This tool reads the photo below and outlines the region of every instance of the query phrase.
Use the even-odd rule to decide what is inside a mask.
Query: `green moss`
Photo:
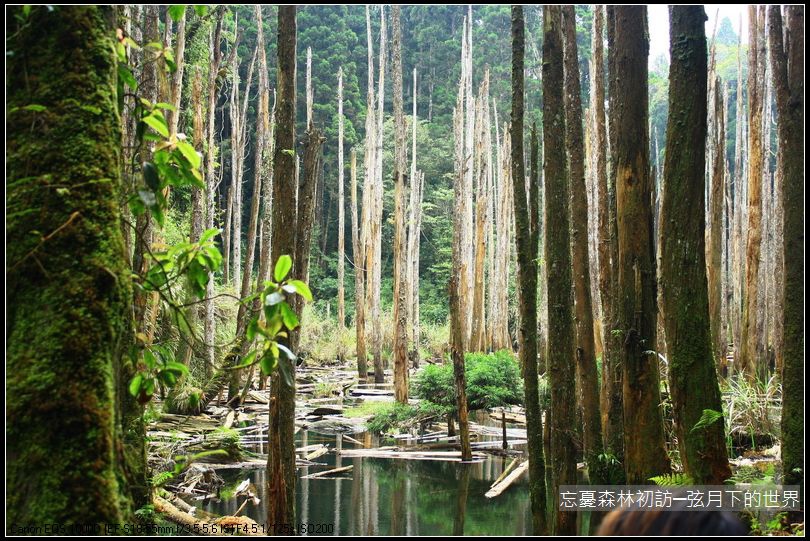
[[[26,523],[119,523],[130,514],[124,491],[124,452],[117,438],[116,373],[123,338],[129,331],[128,311],[131,293],[121,234],[118,186],[120,134],[115,95],[115,65],[110,7],[58,7],[52,10],[34,6],[25,25],[12,31],[8,40],[7,92],[9,108],[35,103],[46,108],[42,111],[18,110],[7,117],[8,208],[12,217],[7,222],[8,291],[7,402],[7,513],[11,521]]]

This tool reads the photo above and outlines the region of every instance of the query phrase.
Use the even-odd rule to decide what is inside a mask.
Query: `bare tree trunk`
[[[617,322],[616,291],[618,255],[615,196],[615,123],[616,113],[614,102],[619,91],[613,51],[615,47],[615,16],[613,6],[607,6],[607,33],[610,50],[608,61],[610,68],[609,76],[610,102],[610,141],[611,167],[609,177],[607,171],[606,149],[608,145],[605,121],[605,92],[602,31],[603,9],[597,7],[594,19],[594,37],[593,46],[594,74],[593,87],[596,136],[596,158],[597,192],[599,204],[599,285],[602,309],[602,334],[604,338],[601,399],[603,416],[602,421],[606,452],[622,463],[624,457],[622,373],[620,361],[621,339],[614,332]]]
[[[350,157],[351,192],[352,216],[352,242],[355,278],[355,320],[357,365],[359,378],[364,381],[367,377],[367,367],[365,333],[365,294],[364,290],[365,262],[363,245],[365,244],[365,233],[368,224],[364,223],[361,228],[358,218],[356,151],[352,149]]]
[[[411,185],[408,216],[407,257],[408,319],[411,323],[412,332],[411,337],[412,348],[409,355],[415,369],[419,367],[419,344],[420,340],[419,323],[419,255],[422,190],[423,174],[416,169],[416,139],[418,122],[417,117],[417,73],[415,67],[413,73],[413,81],[412,104],[413,108],[411,121],[412,133],[411,167],[410,171]]]
[[[273,161],[275,178],[273,185],[273,200],[274,204],[272,238],[273,261],[277,261],[280,256],[294,254],[296,247],[296,232],[298,228],[296,197],[297,191],[294,155],[287,150],[295,148],[296,60],[296,6],[278,6],[278,49],[276,129]],[[288,381],[278,375],[272,377],[269,422],[267,516],[268,523],[276,525],[295,524],[295,486],[296,480],[294,423],[295,417],[295,378]],[[284,355],[278,362],[289,363],[288,371],[294,374],[294,363]],[[298,262],[294,260],[293,277],[305,278],[299,271]]]
[[[529,488],[531,499],[533,534],[540,535],[547,533],[545,512],[546,506],[545,473],[542,436],[543,432],[539,398],[537,368],[537,244],[532,242],[533,236],[530,227],[529,205],[523,191],[525,184],[523,150],[525,25],[522,6],[512,6],[511,26],[512,36],[512,62],[511,159],[517,253],[518,257],[518,287],[520,303],[520,360],[524,368],[528,450],[529,454]]]
[[[184,58],[185,54],[185,42],[186,14],[185,9],[177,24],[175,49],[174,54],[174,60],[177,67],[173,75],[171,90],[171,102],[175,111],[168,110],[170,131],[171,134],[177,134],[179,122],[183,81],[185,66]]]
[[[740,348],[740,368],[750,380],[756,377],[760,361],[758,357],[757,342],[759,334],[757,327],[758,287],[762,233],[762,172],[763,168],[762,141],[762,84],[764,77],[764,54],[764,40],[760,29],[756,6],[749,6],[749,40],[748,101],[749,105],[748,124],[750,132],[748,146],[748,215],[746,253],[746,275],[742,319],[742,332]]]
[[[615,169],[618,245],[618,294],[617,303],[618,325],[624,345],[621,360],[623,375],[624,463],[628,483],[648,483],[649,477],[669,472],[669,459],[666,453],[660,403],[659,375],[657,355],[648,348],[656,342],[656,269],[653,239],[653,220],[649,160],[647,65],[649,46],[646,30],[646,7],[615,7],[615,47],[609,52],[618,71],[610,75],[621,81],[622,91],[612,99],[616,106],[615,137]]]
[[[345,329],[345,297],[344,284],[345,232],[344,199],[344,150],[343,146],[344,130],[343,103],[343,71],[341,66],[338,73],[338,270],[338,329],[340,337],[338,356],[341,362],[345,360],[345,353],[342,346]]]
[[[394,388],[396,401],[407,404],[408,396],[408,344],[407,321],[407,284],[406,279],[407,265],[406,197],[407,185],[405,169],[406,165],[406,129],[403,108],[402,83],[402,62],[400,18],[400,7],[396,5],[392,7],[393,35],[393,71],[395,131],[395,161],[394,174],[395,192],[394,196],[395,208],[394,255],[394,342],[393,346],[394,368]]]
[[[722,250],[723,228],[724,188],[725,123],[722,93],[723,82],[718,75],[713,85],[714,95],[709,98],[713,100],[714,116],[714,129],[710,143],[714,149],[711,171],[710,226],[707,269],[708,273],[710,318],[713,358],[716,363],[722,367],[725,363],[725,356],[726,342],[723,331],[722,302]]]

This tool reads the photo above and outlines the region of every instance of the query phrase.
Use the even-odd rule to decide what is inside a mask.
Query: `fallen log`
[[[515,469],[499,483],[486,492],[485,496],[488,498],[492,498],[501,494],[528,470],[529,463],[528,459]]]
[[[504,479],[514,468],[518,464],[518,459],[513,459],[506,468],[491,485],[490,488],[492,488]]]
[[[331,475],[350,471],[354,468],[351,464],[350,466],[342,467],[310,474],[302,477],[302,479],[309,479],[324,478]]]

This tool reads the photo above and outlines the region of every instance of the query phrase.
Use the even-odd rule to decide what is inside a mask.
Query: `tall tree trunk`
[[[595,99],[595,121],[598,153],[597,162],[600,244],[600,284],[604,345],[602,364],[602,402],[604,439],[606,451],[621,464],[624,460],[624,434],[622,370],[621,366],[622,340],[618,330],[617,282],[618,274],[618,244],[616,214],[616,100],[621,88],[615,61],[615,6],[606,6],[609,77],[609,131],[610,171],[608,175],[604,149],[608,148],[605,121],[604,79],[601,41],[601,9],[597,10],[594,20],[594,32],[600,36],[594,43],[594,62],[596,67],[593,84]],[[623,476],[623,472],[614,471],[617,482]]]
[[[345,360],[345,353],[343,349],[343,336],[345,332],[345,297],[344,284],[345,232],[344,199],[344,149],[343,145],[344,131],[343,102],[343,71],[341,66],[338,73],[338,257],[338,300],[338,319],[339,345],[338,357],[341,362]]]
[[[356,350],[358,373],[359,378],[364,381],[367,377],[367,366],[365,332],[365,294],[364,290],[365,274],[365,266],[364,249],[366,224],[363,224],[362,231],[358,219],[357,178],[356,152],[353,148],[350,155],[351,194],[352,214],[352,245],[355,279],[355,314]]]
[[[778,6],[770,6],[768,14],[773,83],[776,92],[778,141],[781,153],[778,165],[784,180],[784,218],[783,235],[784,257],[784,310],[783,314],[784,354],[781,376],[783,391],[781,426],[783,479],[785,484],[802,484],[804,479],[804,449],[803,434],[804,412],[804,312],[803,308],[804,288],[803,272],[804,222],[804,149],[801,136],[804,124],[804,6],[786,6],[786,24],[783,32],[782,19]]]
[[[412,130],[411,171],[411,189],[409,202],[408,243],[408,276],[407,280],[408,288],[408,316],[411,323],[412,333],[412,349],[409,354],[414,369],[419,367],[419,348],[420,336],[419,313],[419,255],[422,190],[423,176],[421,172],[417,173],[416,150],[416,139],[418,122],[417,117],[417,73],[415,67],[413,71],[412,114],[411,124]]]
[[[278,6],[277,88],[278,92],[276,114],[276,137],[273,160],[275,179],[273,186],[273,198],[274,204],[272,238],[272,261],[277,261],[280,255],[295,254],[297,222],[295,156],[288,151],[295,148],[296,64],[296,41],[297,27],[295,6]],[[271,524],[295,524],[295,484],[296,480],[294,423],[295,417],[295,380],[287,381],[279,375],[272,377],[269,421],[267,522]],[[283,355],[278,363],[290,363],[289,373],[294,373],[294,363]],[[302,277],[294,260],[292,275],[297,278]]]
[[[556,517],[554,533],[560,535],[572,535],[576,533],[576,514],[560,509],[559,486],[576,484],[576,458],[571,451],[575,446],[576,402],[574,378],[574,331],[573,327],[570,225],[570,199],[571,193],[566,162],[566,126],[565,119],[562,26],[562,8],[557,6],[543,6],[543,115],[545,206],[545,216],[554,216],[554,222],[546,225],[544,258],[550,269],[548,276],[548,333],[547,356],[552,415],[551,424],[552,476]],[[580,174],[584,175],[582,168],[580,130]]]
[[[725,443],[725,428],[722,420],[695,430],[705,410],[723,411],[712,349],[708,291],[705,260],[705,145],[707,130],[707,49],[704,25],[706,15],[702,6],[681,7],[673,6],[670,10],[670,29],[669,116],[667,130],[661,229],[662,268],[661,273],[663,310],[667,340],[670,384],[678,443],[685,473],[698,484],[721,484],[731,475]]]
[[[603,453],[598,381],[594,341],[593,309],[591,299],[591,277],[588,246],[588,204],[585,179],[585,165],[579,75],[579,66],[576,41],[576,26],[574,5],[563,7],[563,27],[565,43],[564,61],[565,65],[565,137],[568,150],[570,169],[570,181],[569,190],[571,197],[570,216],[572,229],[571,250],[573,264],[576,319],[576,342],[577,380],[579,384],[579,397],[583,418],[583,443],[590,481],[594,484],[602,484],[603,478],[599,464],[599,456]]]
[[[124,427],[124,446],[118,423],[141,413],[125,409],[136,404],[127,391],[134,369],[123,353],[132,332],[132,295],[119,214],[121,178],[118,150],[121,138],[116,98],[116,60],[114,54],[114,10],[108,7],[65,6],[53,11],[35,6],[24,17],[22,8],[10,8],[8,22],[6,75],[7,79],[7,243],[6,452],[6,512],[9,522],[35,525],[81,523],[99,525],[130,521],[132,508],[146,502],[144,451],[126,447],[130,436],[144,438],[142,425]],[[32,102],[45,108],[42,112],[25,109]],[[51,189],[51,180],[58,181],[65,191]],[[116,401],[126,410],[117,412]]]
[[[707,269],[709,290],[709,318],[711,326],[712,358],[719,367],[725,365],[726,342],[723,330],[722,299],[722,259],[723,247],[724,171],[725,145],[725,117],[722,94],[722,80],[718,75],[712,86],[715,95],[709,97],[712,101],[714,112],[714,130],[711,136],[711,145],[714,149],[711,167],[710,212],[711,221],[709,239]],[[710,77],[715,75],[711,72]]]
[[[748,215],[746,251],[746,278],[743,296],[742,331],[740,350],[740,367],[749,379],[755,379],[760,362],[757,346],[759,333],[757,326],[758,287],[762,233],[762,176],[763,164],[762,123],[763,105],[762,94],[764,74],[764,46],[764,29],[760,30],[756,6],[749,6],[749,16],[748,119],[749,133],[748,156]]]
[[[395,206],[394,215],[395,222],[393,254],[394,260],[394,342],[393,346],[394,368],[394,388],[396,402],[408,403],[408,344],[407,321],[407,285],[406,281],[407,263],[407,255],[406,246],[407,236],[405,215],[406,211],[406,130],[403,107],[402,82],[402,43],[400,24],[400,7],[396,4],[392,9],[393,54],[392,59],[394,93],[393,97],[395,128],[395,151],[394,181],[395,187],[394,202]]]
[[[665,447],[660,397],[657,353],[649,349],[656,344],[656,272],[650,175],[647,113],[648,109],[647,64],[649,45],[646,29],[646,7],[615,7],[615,46],[610,53],[617,71],[614,76],[621,81],[622,91],[614,97],[616,109],[615,132],[615,170],[618,246],[617,314],[623,347],[621,362],[623,374],[624,464],[628,483],[646,484],[649,478],[669,471],[669,461]]]
[[[518,256],[518,287],[520,303],[520,359],[524,370],[527,425],[527,441],[529,453],[529,487],[534,535],[546,534],[546,497],[542,434],[542,420],[539,401],[537,366],[537,245],[532,243],[530,224],[529,207],[525,193],[523,146],[524,106],[524,72],[525,38],[523,6],[511,6],[512,55],[511,160],[517,252]]]

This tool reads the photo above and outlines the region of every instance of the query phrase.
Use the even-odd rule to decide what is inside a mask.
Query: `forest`
[[[804,535],[804,6],[420,5],[6,5],[6,535]],[[605,500],[614,493],[669,495],[724,489],[746,494],[746,504],[629,507]]]

